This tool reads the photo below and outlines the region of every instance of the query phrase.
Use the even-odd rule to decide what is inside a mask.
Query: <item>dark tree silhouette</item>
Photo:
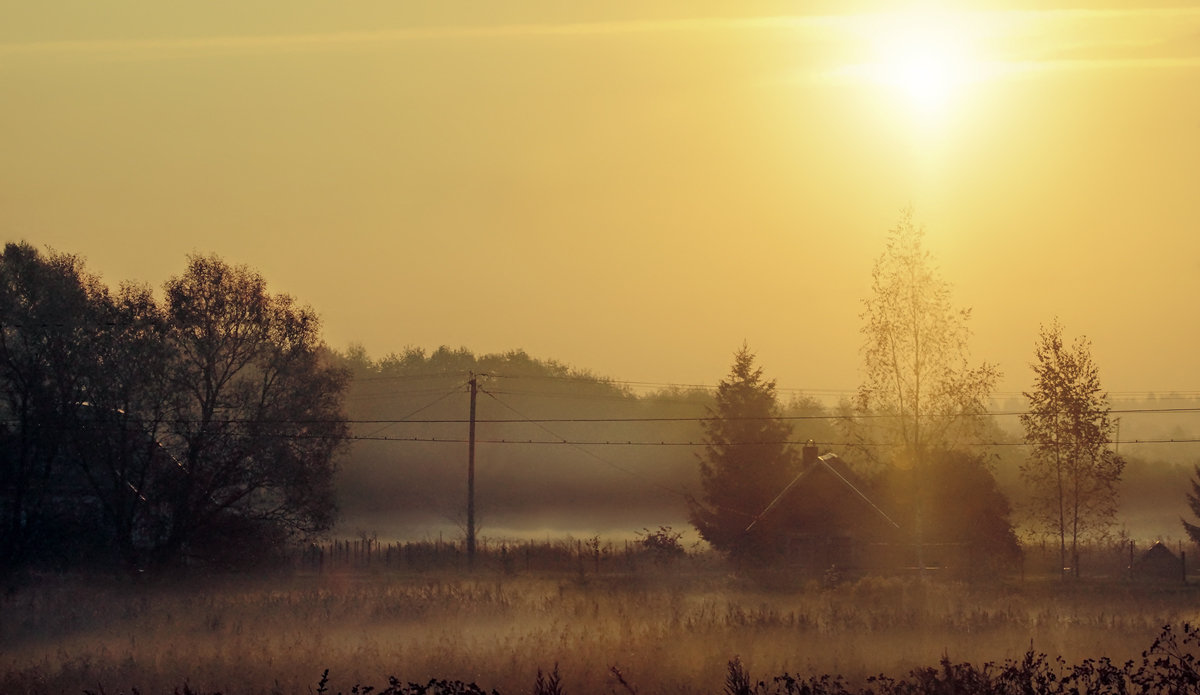
[[[1190,481],[1191,487],[1191,491],[1186,493],[1186,499],[1189,507],[1194,517],[1200,519],[1200,465],[1194,466],[1194,474]],[[1181,522],[1186,533],[1191,540],[1196,543],[1200,543],[1200,525],[1191,523],[1185,519],[1181,518]]]
[[[780,416],[774,380],[764,380],[761,368],[755,367],[753,354],[744,346],[736,354],[730,375],[719,383],[714,406],[704,422],[705,452],[700,462],[703,499],[690,501],[690,520],[702,537],[714,547],[736,558],[765,557],[776,551],[779,529],[786,526],[786,515],[774,515],[747,534],[746,528],[797,473],[797,455],[789,441],[792,428]]]
[[[75,427],[87,397],[87,382],[95,367],[93,331],[100,322],[96,306],[104,291],[98,280],[85,272],[80,258],[62,253],[42,254],[28,244],[9,243],[0,259],[0,414],[0,436],[4,440],[0,449],[0,565],[10,569],[38,554],[44,557],[70,553],[69,544],[75,520],[81,512],[70,498],[78,486],[67,464],[68,434]]]
[[[1059,538],[1061,566],[1065,575],[1069,549],[1071,570],[1076,577],[1079,572],[1079,542],[1086,537],[1103,533],[1112,523],[1116,513],[1117,489],[1125,462],[1108,447],[1116,425],[1110,418],[1107,394],[1102,391],[1097,368],[1091,357],[1089,341],[1079,337],[1072,348],[1064,345],[1061,326],[1057,321],[1042,329],[1036,349],[1034,390],[1023,393],[1030,403],[1029,411],[1021,416],[1026,441],[1031,447],[1029,458],[1021,470],[1032,494],[1038,521],[1046,531]]]
[[[8,244],[0,261],[0,565],[8,571],[30,563],[92,562],[106,555],[132,568],[191,560],[222,561],[259,555],[269,542],[325,529],[332,523],[334,455],[347,433],[341,405],[347,374],[327,364],[314,315],[285,296],[268,294],[261,276],[213,257],[192,257],[186,273],[168,283],[166,304],[157,303],[149,289],[130,285],[113,294],[73,255],[39,252],[26,244]]]
[[[129,285],[97,305],[103,319],[92,337],[95,362],[87,388],[87,405],[78,426],[71,431],[72,463],[81,474],[98,509],[111,545],[120,562],[131,571],[145,567],[148,551],[163,541],[167,511],[163,493],[183,471],[161,443],[167,434],[167,419],[180,397],[166,378],[173,356],[166,339],[166,316],[148,288]]]
[[[174,405],[169,443],[182,474],[175,476],[166,496],[170,511],[169,530],[156,552],[158,563],[173,563],[185,554],[218,555],[251,538],[270,542],[282,536],[312,534],[331,526],[335,509],[333,491],[334,456],[348,432],[340,405],[349,374],[325,362],[317,318],[310,309],[296,306],[290,296],[268,294],[264,278],[243,266],[231,266],[217,257],[191,257],[186,272],[166,283],[168,339],[174,357],[169,376],[173,391],[182,397]]]

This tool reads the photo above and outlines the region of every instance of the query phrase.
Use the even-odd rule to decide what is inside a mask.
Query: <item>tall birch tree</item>
[[[855,399],[855,417],[848,420],[851,439],[863,445],[863,451],[880,462],[911,471],[914,483],[914,539],[918,564],[924,567],[924,471],[933,452],[952,449],[983,426],[987,400],[1000,373],[995,366],[987,363],[971,366],[968,347],[970,310],[952,306],[950,285],[941,276],[924,242],[924,229],[914,224],[912,210],[905,208],[897,225],[890,230],[884,251],[876,260],[872,274],[872,292],[863,304],[863,367],[865,376]]]
[[[1021,471],[1032,492],[1036,519],[1047,533],[1058,537],[1060,549],[1060,572],[1065,576],[1068,563],[1074,577],[1079,575],[1079,547],[1081,540],[1101,534],[1111,526],[1117,510],[1117,489],[1125,462],[1109,446],[1117,424],[1111,419],[1107,395],[1101,388],[1098,370],[1090,354],[1090,342],[1081,336],[1070,346],[1065,345],[1060,324],[1056,319],[1051,325],[1042,327],[1035,353],[1033,390],[1023,394],[1029,401],[1029,411],[1021,416],[1027,444],[1031,447],[1029,457]]]

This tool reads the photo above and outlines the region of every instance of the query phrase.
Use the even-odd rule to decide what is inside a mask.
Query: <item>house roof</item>
[[[1179,557],[1160,541],[1156,541],[1152,546],[1141,554],[1140,560],[1144,562],[1147,561],[1153,561],[1159,559],[1168,559],[1174,561],[1179,561]]]
[[[861,500],[877,515],[894,528],[900,528],[898,524],[893,520],[877,505],[852,481],[855,477],[841,458],[832,453],[827,453],[812,460],[751,522],[746,531],[750,530],[769,513],[795,488],[802,485],[815,472],[824,471],[852,494]]]

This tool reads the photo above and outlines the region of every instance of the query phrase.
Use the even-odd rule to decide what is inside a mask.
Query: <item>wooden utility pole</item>
[[[466,545],[469,567],[473,567],[476,546],[475,527],[475,501],[474,497],[475,457],[475,432],[477,385],[477,379],[472,371],[469,378],[470,401],[468,464],[468,488]]]

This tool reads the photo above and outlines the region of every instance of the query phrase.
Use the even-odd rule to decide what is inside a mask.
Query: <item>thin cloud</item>
[[[839,21],[837,17],[811,16],[744,18],[701,18],[643,21],[610,21],[562,24],[524,24],[489,26],[457,26],[281,35],[222,36],[147,39],[43,41],[0,44],[0,55],[48,55],[159,54],[164,52],[215,53],[249,51],[286,51],[346,47],[418,41],[465,39],[612,36],[653,33],[688,33],[749,29],[817,28]]]
[[[1052,71],[1097,71],[1120,70],[1151,70],[1194,69],[1200,66],[1200,56],[1191,58],[1135,58],[1113,59],[1094,58],[1078,59],[1058,59],[1020,62],[1015,61],[1006,63],[1009,73]]]
[[[0,44],[0,57],[57,57],[123,61],[154,60],[176,57],[362,49],[391,44],[446,40],[605,37],[645,34],[679,34],[730,31],[793,30],[824,40],[852,40],[862,26],[884,22],[894,13],[690,18],[655,20],[621,20],[557,24],[519,24],[488,26],[440,26],[368,31],[349,31],[280,35],[244,35],[131,39],[56,40]],[[1031,42],[1039,47],[1033,55],[1014,55],[1003,61],[1003,72],[1022,73],[1050,70],[1160,69],[1189,69],[1200,66],[1200,55],[1153,55],[1156,49],[1170,44],[1160,32],[1200,29],[1200,6],[1183,8],[1068,9],[965,12],[999,32],[1035,32]],[[1079,30],[1090,23],[1101,23],[1120,32],[1140,32],[1138,38],[1079,38]],[[1105,50],[1122,45],[1142,45],[1150,55],[1112,57]],[[1094,54],[1078,56],[1055,54],[1068,48]],[[1150,37],[1143,35],[1148,29],[1138,22],[1154,24]],[[1185,53],[1200,49],[1193,41]]]

